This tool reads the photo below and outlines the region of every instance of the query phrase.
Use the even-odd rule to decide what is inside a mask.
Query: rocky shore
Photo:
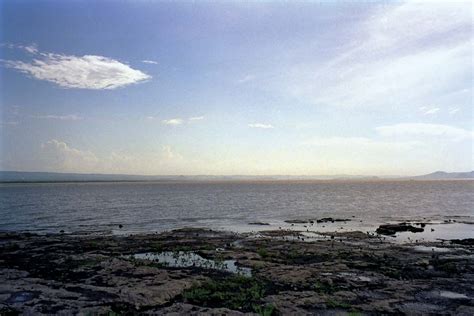
[[[437,314],[474,315],[474,248],[471,240],[430,242],[411,244],[396,244],[384,241],[376,235],[358,232],[327,234],[308,241],[301,232],[281,230],[261,232],[257,234],[241,234],[189,228],[156,234],[121,236],[110,236],[79,234],[57,234],[39,235],[24,233],[0,233],[0,314],[54,314],[113,315],[118,314],[223,315],[257,314],[264,315],[344,315],[405,314],[414,315]]]

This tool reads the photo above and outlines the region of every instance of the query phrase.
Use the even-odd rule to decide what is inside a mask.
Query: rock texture
[[[125,236],[59,235],[37,235],[21,233],[0,233],[0,314],[109,314],[234,315],[250,314],[275,315],[340,315],[407,314],[411,315],[438,314],[474,315],[474,253],[471,241],[463,241],[416,244],[392,244],[362,233],[340,235],[336,238],[305,242],[293,238],[282,239],[286,231],[262,233],[257,236],[199,229],[182,229],[159,234]],[[253,269],[251,278],[236,276],[223,271],[196,267],[178,268],[164,265],[157,261],[132,259],[131,254],[164,251],[182,252],[193,251],[203,257],[217,261],[236,260],[238,265]],[[228,284],[234,287],[231,294],[225,292]],[[287,232],[292,238],[296,232]],[[450,251],[438,251],[445,247]]]

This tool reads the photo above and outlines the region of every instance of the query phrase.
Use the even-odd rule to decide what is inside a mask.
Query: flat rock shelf
[[[273,233],[246,234],[193,228],[186,228],[157,234],[141,234],[126,236],[110,236],[86,234],[58,234],[38,235],[27,233],[0,233],[0,314],[142,314],[281,315],[306,315],[443,314],[474,315],[474,249],[471,242],[448,241],[401,244],[390,243],[363,233],[338,234],[337,238],[304,241],[294,238],[299,232],[281,230],[276,237]],[[287,233],[289,238],[280,238]]]

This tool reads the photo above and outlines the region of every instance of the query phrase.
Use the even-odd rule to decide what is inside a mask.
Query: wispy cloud
[[[10,49],[19,49],[24,51],[30,54],[37,54],[39,51],[36,44],[25,45],[8,43],[2,43],[0,46],[6,47]]]
[[[472,138],[474,135],[473,131],[447,125],[437,124],[415,123],[402,123],[398,124],[377,127],[376,130],[380,135],[390,137],[394,136],[398,137],[403,136],[415,137],[413,136],[432,137],[444,137],[449,138],[457,141]]]
[[[204,119],[204,116],[198,116],[194,117],[191,117],[187,120],[191,121],[195,121],[202,120]]]
[[[405,142],[397,142],[381,140],[377,140],[365,137],[317,137],[310,140],[304,142],[301,144],[305,145],[336,148],[342,150],[346,150],[349,148],[356,148],[359,150],[377,150],[381,151],[386,150],[406,150],[411,148],[417,145],[419,143],[413,141]]]
[[[252,128],[269,129],[273,129],[274,127],[274,126],[270,124],[258,123],[252,123],[247,125]]]
[[[466,88],[464,78],[472,77],[472,16],[470,4],[453,2],[447,3],[428,3],[396,2],[378,6],[364,22],[354,25],[350,41],[335,50],[333,57],[310,62],[292,63],[279,69],[266,81],[262,81],[264,88],[296,98],[306,103],[328,106],[357,107],[402,107],[439,99],[444,93]]]
[[[20,123],[17,121],[3,121],[5,122],[0,122],[0,126],[16,126]]]
[[[78,56],[48,53],[41,53],[35,47],[24,48],[38,56],[30,62],[14,60],[3,60],[3,66],[19,71],[39,80],[43,80],[51,82],[65,88],[92,89],[96,90],[105,89],[114,89],[132,84],[143,82],[152,78],[139,70],[133,69],[128,65],[111,58],[101,56],[91,55]]]
[[[436,107],[432,108],[422,107],[420,109],[424,115],[433,115],[439,112],[440,110],[441,109]]]
[[[142,60],[142,62],[148,64],[152,64],[157,65],[158,63],[158,62],[151,60]]]
[[[183,124],[183,119],[179,118],[174,118],[172,119],[162,120],[162,123],[166,125],[177,126]]]
[[[36,118],[41,119],[64,120],[62,121],[74,121],[81,120],[84,118],[80,116],[75,114],[70,114],[72,115],[45,115],[35,116]]]
[[[256,79],[256,76],[254,75],[248,74],[250,75],[246,75],[238,80],[237,79],[237,83],[241,84],[246,83],[252,81]]]
[[[448,113],[451,115],[453,115],[457,113],[457,111],[458,113],[460,109],[458,108],[451,108]]]

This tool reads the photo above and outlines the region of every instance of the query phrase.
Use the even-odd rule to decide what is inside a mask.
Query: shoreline
[[[327,217],[311,218],[299,217],[291,219],[262,221],[256,220],[245,223],[235,223],[224,225],[216,225],[216,223],[203,223],[199,222],[189,225],[172,226],[164,229],[143,231],[142,229],[135,230],[127,225],[123,225],[118,222],[106,225],[108,229],[101,228],[92,230],[73,230],[64,225],[59,225],[55,228],[19,230],[0,230],[0,234],[5,233],[12,233],[46,235],[64,234],[71,236],[122,236],[122,237],[147,234],[163,234],[175,230],[184,229],[209,229],[221,232],[231,232],[239,234],[259,236],[266,231],[290,232],[290,234],[300,234],[307,241],[315,241],[327,238],[327,236],[361,232],[378,237],[385,241],[399,244],[419,242],[435,242],[443,240],[474,238],[472,229],[474,222],[471,215],[452,215],[438,218],[401,218],[382,221],[369,221],[352,216],[351,218],[337,218]],[[378,229],[385,225],[407,225],[412,228],[422,228],[415,231],[409,229],[390,234],[378,234]]]
[[[474,182],[474,178],[458,178],[436,179],[420,179],[407,177],[379,178],[374,178],[369,177],[365,178],[336,178],[320,179],[316,178],[312,179],[195,179],[171,179],[149,180],[52,180],[50,181],[46,180],[30,181],[28,180],[0,181],[0,185],[15,184],[95,184],[93,183],[102,184],[100,183],[118,184],[122,183],[129,184],[137,183],[138,184],[260,184],[274,184],[309,183],[350,183],[395,182]]]
[[[299,232],[283,230],[270,230],[255,234],[192,228],[184,228],[160,233],[123,236],[117,235],[51,234],[39,235],[30,233],[0,232],[0,313],[69,314],[146,313],[173,314],[221,314],[238,315],[245,313],[268,315],[307,314],[339,315],[404,314],[423,314],[427,313],[474,314],[474,250],[472,240],[458,241],[419,242],[415,244],[399,244],[388,242],[362,232],[329,233],[326,238],[308,241]]]

